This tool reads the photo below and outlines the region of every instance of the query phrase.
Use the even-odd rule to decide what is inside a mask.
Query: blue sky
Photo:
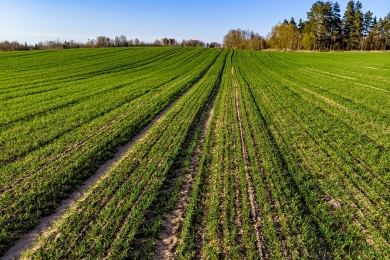
[[[101,35],[112,37],[124,35],[129,39],[139,38],[144,41],[149,42],[165,37],[174,38],[180,41],[184,39],[198,39],[207,42],[215,41],[220,42],[229,29],[250,29],[264,36],[270,31],[271,27],[280,21],[294,17],[298,22],[299,18],[306,18],[306,13],[315,1],[299,0],[292,1],[270,0],[245,0],[183,1],[167,0],[163,1],[149,0],[138,1],[130,0],[125,1],[121,0],[77,0],[54,1],[42,0],[0,0],[0,41],[7,40],[16,40],[33,44],[40,41],[60,39],[62,41],[68,40],[85,41]],[[383,17],[390,12],[390,0],[363,0],[363,12],[370,10],[378,17]],[[343,15],[348,0],[338,1]]]

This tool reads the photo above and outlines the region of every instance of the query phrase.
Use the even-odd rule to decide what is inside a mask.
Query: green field
[[[390,53],[303,53],[257,52],[178,47],[166,48],[140,48],[83,49],[0,53],[0,253],[5,253],[18,239],[35,227],[41,217],[49,215],[108,159],[112,157],[119,145],[130,141],[167,106],[172,105],[134,145],[55,222],[25,254],[25,258],[44,259],[119,259],[158,258],[163,254],[161,243],[168,217],[179,210],[178,227],[171,235],[171,255],[178,259],[390,259]]]

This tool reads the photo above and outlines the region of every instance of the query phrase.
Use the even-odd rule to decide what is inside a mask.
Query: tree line
[[[301,18],[297,24],[295,19],[286,20],[272,27],[272,29],[264,39],[251,31],[239,30],[230,30],[224,38],[224,47],[229,48],[255,50],[254,46],[261,49],[306,50],[328,51],[333,50],[390,50],[390,13],[383,18],[378,18],[370,11],[363,13],[362,8],[363,6],[361,2],[352,0],[347,3],[347,6],[343,16],[341,16],[340,4],[327,1],[318,1],[313,4],[309,12],[307,12],[307,20],[303,21]],[[257,42],[257,45],[252,43]]]
[[[188,46],[214,48],[223,48],[254,50],[272,49],[287,50],[308,50],[325,51],[348,50],[390,50],[390,13],[379,19],[370,11],[363,13],[362,9],[363,5],[360,1],[349,0],[342,17],[339,4],[328,1],[316,1],[307,14],[307,20],[300,19],[298,23],[292,18],[274,26],[265,38],[250,30],[233,29],[228,32],[223,39],[223,45],[217,42],[205,43],[199,40],[186,40],[178,41],[173,38],[158,39],[153,42],[145,42],[138,39],[128,39],[123,35],[112,38],[104,36],[99,36],[95,39],[89,39],[85,42],[66,41],[62,42],[58,40],[41,42],[34,45],[22,44],[16,41],[6,41],[0,42],[0,51],[56,49],[81,48],[120,47],[155,46]]]
[[[123,35],[112,38],[105,36],[99,36],[95,39],[88,39],[87,42],[77,42],[73,40],[63,42],[58,39],[56,40],[40,42],[34,45],[29,45],[26,43],[22,44],[17,41],[11,41],[13,42],[6,41],[0,42],[0,51],[10,51],[33,50],[61,49],[82,48],[91,48],[114,47],[143,47],[152,46],[156,47],[163,46],[189,46],[198,47],[217,48],[221,48],[222,44],[216,42],[206,43],[200,40],[194,40],[194,39],[178,41],[173,38],[169,38],[157,39],[153,42],[146,42],[142,41],[137,38],[133,39],[128,39]]]

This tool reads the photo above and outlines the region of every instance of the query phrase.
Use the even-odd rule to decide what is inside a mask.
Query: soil
[[[215,99],[219,89],[219,86],[218,86],[208,108],[207,117],[202,127],[201,134],[190,163],[189,172],[184,177],[184,178],[179,197],[172,212],[166,215],[162,222],[162,226],[161,231],[155,245],[155,253],[152,259],[174,259],[175,253],[177,246],[182,225],[184,221],[184,216],[189,203],[194,183],[194,179],[197,172],[205,139],[211,121]]]
[[[268,259],[266,245],[262,230],[261,221],[261,217],[258,204],[257,206],[255,191],[252,178],[248,172],[249,162],[247,150],[246,151],[245,139],[244,137],[245,135],[242,123],[241,111],[239,103],[238,92],[238,85],[234,77],[234,69],[233,66],[231,72],[235,89],[235,99],[237,115],[239,126],[240,135],[242,147],[242,153],[244,158],[245,164],[245,170],[246,178],[248,182],[248,192],[252,219],[252,223],[256,237],[257,246],[259,254],[260,259]]]

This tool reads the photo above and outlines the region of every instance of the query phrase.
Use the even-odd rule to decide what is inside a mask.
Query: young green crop
[[[0,169],[1,173],[0,191],[2,198],[0,202],[1,252],[15,238],[35,225],[36,219],[51,212],[59,200],[63,199],[97,168],[98,162],[106,159],[117,144],[128,140],[145,125],[175,97],[205,73],[214,61],[219,51],[185,48],[168,48],[158,49],[157,55],[155,49],[139,49],[140,54],[130,48],[114,53],[109,50],[100,50],[89,59],[105,59],[106,63],[95,69],[97,74],[88,72],[90,68],[86,67],[88,78],[77,83],[57,81],[58,89],[26,96],[23,103],[15,101],[13,109],[2,111],[5,120],[1,128],[1,138],[0,143],[2,148]],[[82,61],[80,67],[57,73],[63,78],[75,76],[83,70],[85,64]],[[55,60],[67,58],[62,52],[44,53],[45,60],[47,55],[52,54]],[[34,100],[34,96],[42,97],[42,102]],[[137,56],[135,63],[131,65],[133,56]],[[100,71],[104,72],[111,76],[99,75]],[[47,71],[56,71],[47,65]],[[12,90],[12,87],[5,87],[1,90]],[[8,99],[2,101],[5,107]],[[40,80],[46,82],[45,77]],[[21,110],[19,114],[14,110]],[[126,62],[130,63],[128,68]],[[140,58],[144,55],[145,59]]]
[[[327,81],[319,78],[307,80],[298,63],[294,64],[286,59],[280,59],[280,54],[255,54],[256,58],[248,63],[249,55],[245,53],[247,57],[245,63],[253,66],[241,66],[242,70],[247,70],[243,76],[248,84],[261,111],[265,112],[264,118],[274,135],[281,148],[281,154],[285,157],[286,165],[293,173],[293,179],[312,219],[315,237],[324,239],[318,245],[337,258],[357,257],[360,253],[367,257],[382,257],[389,254],[385,246],[388,240],[386,231],[388,226],[387,221],[379,215],[376,209],[387,211],[388,205],[385,192],[386,182],[377,181],[385,175],[379,175],[376,165],[384,163],[382,155],[376,158],[369,154],[377,154],[378,148],[387,150],[384,140],[388,140],[389,134],[385,132],[389,121],[384,117],[377,117],[385,111],[386,107],[378,114],[374,109],[373,102],[362,96],[357,96],[358,91],[372,92],[373,88],[361,89],[349,92],[342,89],[354,87],[353,80],[341,77]],[[312,242],[303,240],[303,245],[309,249],[314,247]],[[335,87],[333,83],[341,78],[345,84]],[[371,139],[364,136],[365,132],[371,134]],[[364,123],[364,117],[371,119]],[[378,220],[382,228],[378,230]],[[255,75],[254,71],[262,71]],[[378,94],[384,91],[376,90]],[[380,105],[382,99],[377,99]],[[332,107],[338,107],[331,112]]]
[[[358,54],[344,54],[270,53],[235,51],[228,66],[234,67],[224,71],[220,92],[215,103],[214,116],[204,148],[204,155],[196,179],[194,191],[183,228],[181,243],[178,248],[178,256],[184,259],[201,256],[207,259],[249,257],[251,248],[245,246],[245,239],[260,226],[260,232],[251,243],[258,246],[253,257],[276,259],[310,259],[325,258],[348,259],[367,259],[384,258],[388,257],[389,229],[388,215],[389,209],[389,148],[390,138],[388,110],[388,84],[390,77],[385,73],[388,69],[380,59],[390,60],[386,53],[374,57],[363,54],[361,58],[375,65],[369,68],[356,65],[354,58]],[[256,222],[254,215],[260,216],[260,223]],[[243,228],[246,222],[250,229]],[[253,204],[258,211],[252,211]],[[251,196],[252,188],[256,191]]]
[[[53,230],[53,234],[58,234],[55,239],[45,238],[32,253],[31,257],[39,257],[72,258],[86,256],[96,258],[106,257],[111,259],[126,258],[131,252],[130,244],[142,222],[147,209],[155,199],[170,167],[177,154],[186,134],[198,111],[209,98],[218,80],[219,72],[222,68],[226,53],[219,56],[204,77],[190,89],[144,137],[136,143],[132,149],[117,163],[109,170],[108,174],[88,191],[69,213]],[[61,244],[61,248],[56,247]]]
[[[291,53],[234,51],[191,48],[119,48],[115,49],[75,50],[18,53],[1,53],[0,74],[0,120],[0,192],[0,250],[4,250],[14,238],[35,225],[38,218],[51,212],[62,199],[91,174],[99,162],[106,159],[118,143],[129,140],[160,111],[184,90],[191,88],[104,177],[99,180],[68,213],[49,230],[27,256],[34,258],[105,258],[152,257],[165,210],[174,210],[175,202],[182,191],[182,177],[166,184],[176,164],[187,167],[200,130],[192,134],[191,127],[199,120],[197,116],[215,94],[212,117],[204,130],[203,145],[184,216],[174,257],[180,259],[202,258],[207,259],[386,259],[390,257],[390,116],[389,53]],[[137,248],[137,234],[144,234],[146,238],[142,247]],[[172,194],[159,198],[167,184]],[[180,151],[188,140],[192,140],[187,153]],[[186,158],[182,164],[178,162],[182,152]],[[155,213],[147,213],[161,204]]]

